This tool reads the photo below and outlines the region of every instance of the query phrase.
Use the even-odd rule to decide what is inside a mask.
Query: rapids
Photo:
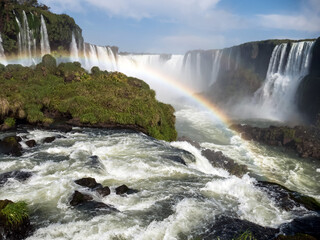
[[[266,180],[279,183],[291,189],[314,197],[320,201],[320,188],[317,184],[320,180],[320,164],[311,160],[303,160],[296,158],[294,154],[284,152],[280,149],[262,146],[256,143],[244,141],[210,112],[199,107],[181,105],[176,107],[177,127],[179,136],[186,135],[199,142],[203,149],[219,150],[239,163],[246,164],[251,172],[241,178],[231,175],[227,171],[213,167],[198,149],[186,142],[175,141],[170,143],[153,139],[141,133],[122,130],[83,129],[75,128],[69,133],[19,128],[18,134],[23,140],[34,139],[39,143],[35,148],[29,148],[23,143],[25,153],[20,157],[0,156],[0,173],[16,170],[29,171],[34,175],[23,183],[12,179],[0,188],[0,199],[25,200],[30,207],[31,222],[35,225],[35,232],[28,239],[190,239],[200,234],[220,215],[232,216],[268,227],[277,227],[300,216],[311,215],[309,211],[301,207],[288,211],[279,208],[274,200],[254,184],[258,180]],[[102,198],[97,194],[93,194],[95,200],[114,206],[120,211],[107,214],[100,212],[84,211],[71,207],[69,203],[71,196],[75,190],[91,192],[73,182],[81,177],[92,177],[102,184],[111,188],[111,195]],[[124,184],[140,192],[125,196],[116,195],[114,188]],[[57,136],[55,142],[42,144],[44,137]],[[183,159],[187,165],[180,164],[174,159]],[[91,156],[97,156],[99,160],[93,162]],[[1,138],[9,133],[1,133]]]

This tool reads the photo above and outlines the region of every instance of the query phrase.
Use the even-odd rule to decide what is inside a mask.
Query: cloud
[[[316,32],[320,31],[320,0],[307,0],[302,8],[298,14],[285,15],[279,14],[257,15],[259,23],[263,26],[269,28],[273,29],[292,30],[299,31]]]
[[[157,46],[157,50],[155,51],[164,51],[174,53],[184,53],[189,50],[195,49],[199,49],[199,45],[203,49],[221,48],[224,46],[225,42],[225,37],[221,35],[204,36],[190,35],[170,35],[172,36],[167,36],[160,39],[158,41],[155,45]],[[149,51],[154,52],[152,49]]]

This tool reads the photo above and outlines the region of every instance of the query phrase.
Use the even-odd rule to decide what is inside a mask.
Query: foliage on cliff
[[[18,122],[22,120],[32,124],[50,124],[58,118],[65,118],[75,125],[84,126],[110,127],[115,126],[124,126],[142,131],[153,137],[170,141],[176,138],[174,109],[169,105],[158,102],[155,98],[155,93],[145,82],[116,72],[112,73],[102,72],[95,66],[90,74],[86,72],[79,63],[62,63],[56,67],[55,59],[49,55],[45,55],[42,62],[33,69],[19,65],[10,65],[0,68],[0,89],[6,89],[0,92],[0,124],[10,118],[14,118]]]
[[[0,31],[3,41],[3,46],[6,54],[17,54],[18,48],[17,38],[18,40],[19,27],[15,18],[19,19],[20,23],[23,24],[23,11],[25,11],[27,18],[29,27],[32,31],[37,41],[37,46],[40,46],[40,36],[41,16],[42,14],[46,23],[50,45],[53,50],[68,50],[72,37],[72,32],[76,34],[77,39],[82,40],[82,29],[75,23],[74,19],[65,14],[57,15],[59,14],[54,14],[49,11],[47,6],[40,4],[35,0],[20,1],[14,0],[0,0]]]

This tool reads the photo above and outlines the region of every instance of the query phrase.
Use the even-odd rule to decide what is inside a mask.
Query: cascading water
[[[308,74],[309,65],[310,65],[312,47],[314,43],[313,41],[305,41],[301,42],[296,42],[291,44],[285,43],[276,46],[273,51],[269,64],[267,75],[264,84],[260,87],[255,94],[253,102],[258,105],[258,109],[269,117],[277,118],[279,120],[285,120],[290,117],[295,113],[295,94],[300,82],[304,76]]]
[[[18,39],[19,55],[19,59],[23,59],[21,63],[22,65],[29,66],[36,63],[36,40],[34,36],[34,31],[30,30],[26,13],[23,10],[23,21],[22,26],[18,18],[16,16],[16,21],[18,25],[19,29]]]
[[[6,64],[6,57],[4,51],[3,44],[2,46],[2,41],[1,32],[0,34],[0,63],[2,64]]]
[[[49,39],[47,31],[47,29],[45,21],[43,17],[43,15],[41,15],[41,26],[40,30],[41,34],[41,43],[40,41],[41,49],[41,56],[45,55],[46,54],[50,54],[51,52],[50,46]]]
[[[76,39],[74,33],[72,33],[72,40],[70,46],[70,60],[73,61],[79,61],[79,53],[77,44]]]

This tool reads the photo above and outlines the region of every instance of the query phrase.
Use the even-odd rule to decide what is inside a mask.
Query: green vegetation
[[[17,17],[22,25],[23,15],[23,10],[25,11],[30,29],[33,30],[33,34],[37,41],[37,46],[40,46],[40,36],[41,16],[42,14],[47,24],[47,28],[50,44],[52,50],[67,51],[71,42],[73,32],[78,40],[82,41],[82,29],[75,23],[74,19],[65,14],[60,15],[51,13],[46,5],[40,4],[35,0],[18,1],[16,0],[0,0],[0,30],[3,41],[3,46],[6,54],[8,55],[17,53],[18,49],[17,36],[19,32],[19,28],[15,18]]]
[[[105,127],[124,126],[142,131],[155,138],[171,141],[176,139],[175,121],[174,110],[172,106],[158,102],[155,98],[155,92],[144,82],[138,79],[130,77],[118,72],[110,73],[100,71],[97,67],[93,69],[93,73],[89,74],[81,67],[80,63],[62,63],[56,67],[54,57],[46,55],[43,62],[37,65],[34,69],[17,65],[8,65],[0,74],[0,89],[7,89],[0,92],[0,123],[11,117],[10,123],[13,119],[24,120],[31,124],[38,124],[47,125],[62,118],[68,118],[65,120],[71,120],[73,125],[86,126]]]
[[[233,239],[234,240],[258,240],[253,236],[252,232],[248,231],[245,232],[239,236]]]
[[[14,127],[16,123],[15,119],[10,117],[8,119],[7,117],[4,121],[4,124],[9,127]]]
[[[22,201],[16,203],[6,200],[2,201],[0,201],[0,219],[4,219],[6,225],[15,226],[22,224],[23,220],[29,217],[28,209],[26,203]]]

